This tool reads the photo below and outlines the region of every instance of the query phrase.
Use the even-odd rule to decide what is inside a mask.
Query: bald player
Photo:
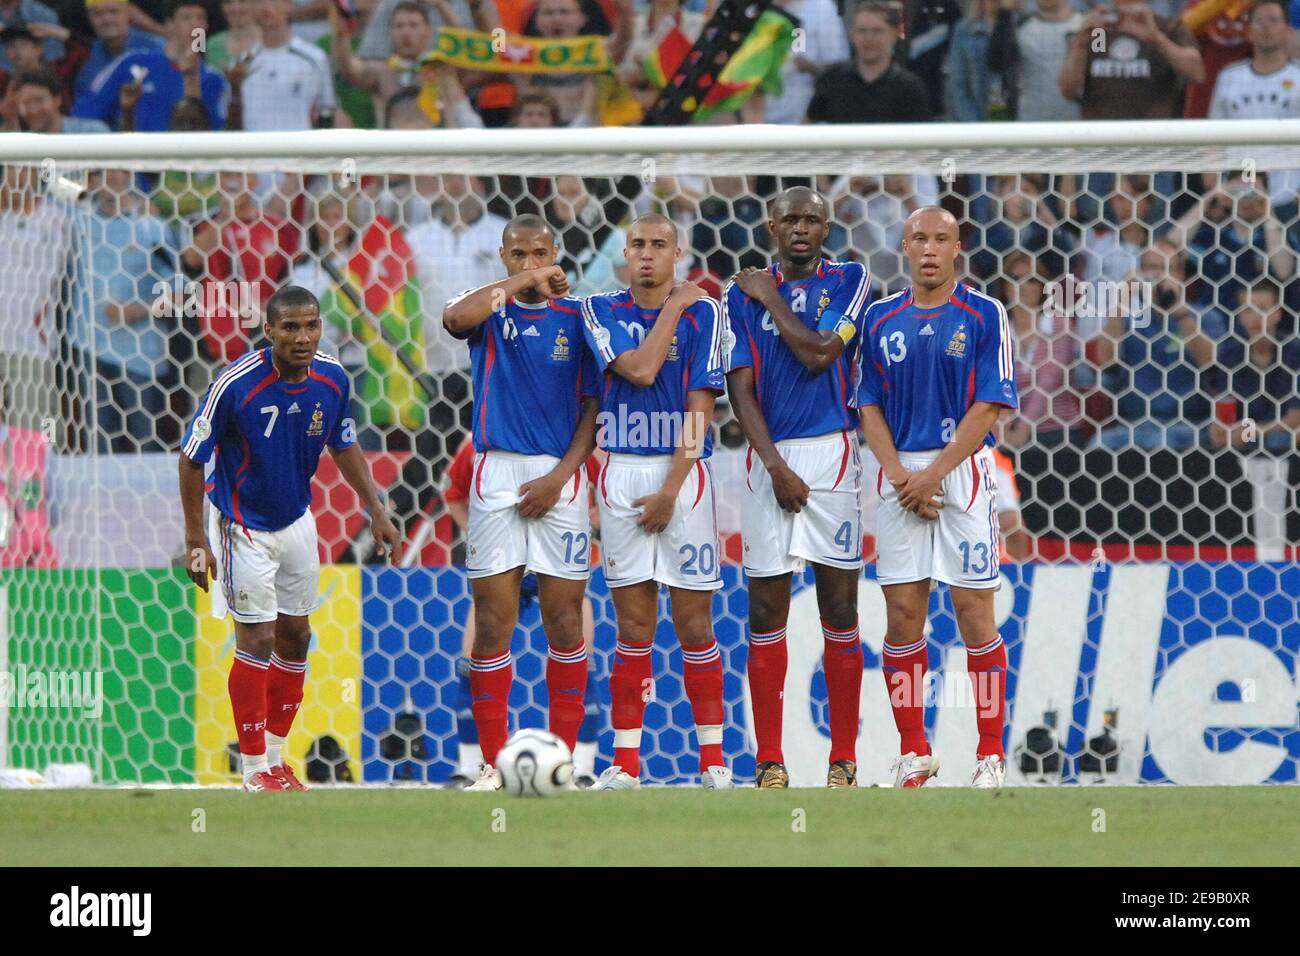
[[[494,791],[503,786],[494,761],[508,734],[508,699],[513,677],[510,642],[517,623],[521,581],[525,572],[537,572],[542,621],[550,649],[546,675],[550,729],[573,749],[583,718],[587,665],[582,606],[590,563],[589,495],[584,464],[594,448],[601,377],[584,340],[580,300],[568,297],[567,276],[558,264],[554,231],[540,217],[525,214],[506,223],[499,252],[508,278],[460,294],[445,305],[442,323],[452,335],[468,340],[472,359],[474,460],[469,504],[467,565],[474,598],[475,634],[470,656],[472,708],[483,756],[478,778],[467,791]]]
[[[723,311],[733,339],[727,356],[729,401],[749,443],[741,508],[744,568],[748,579],[750,636],[748,673],[757,743],[756,787],[767,789],[784,788],[790,783],[782,751],[783,693],[787,667],[786,635],[793,573],[812,563],[822,627],[831,734],[827,786],[837,788],[857,786],[856,750],[863,657],[858,628],[857,594],[863,563],[860,513],[855,370],[871,279],[862,263],[829,261],[821,253],[830,228],[829,206],[823,196],[803,186],[783,191],[770,205],[768,227],[779,256],[767,269],[749,268],[737,274],[724,290]]]
[[[885,597],[887,620],[883,657],[890,702],[900,736],[900,755],[895,762],[895,787],[921,787],[939,771],[939,759],[930,749],[924,730],[924,681],[929,659],[924,631],[932,580],[948,585],[974,688],[979,739],[972,787],[999,788],[1005,779],[1004,732],[1006,653],[994,619],[994,593],[1000,582],[994,426],[1002,409],[1018,407],[1012,338],[1004,305],[957,280],[954,270],[961,249],[956,219],[942,208],[931,206],[914,211],[905,223],[903,247],[914,285],[868,307],[858,401],[864,434],[880,465],[877,493],[877,578]]]
[[[705,789],[729,788],[733,781],[721,753],[724,717],[722,666],[712,627],[712,593],[721,586],[713,484],[709,463],[713,407],[724,386],[722,367],[724,327],[719,305],[691,283],[675,284],[674,269],[682,254],[676,225],[661,215],[646,215],[631,223],[624,253],[633,280],[630,288],[614,293],[584,300],[585,335],[606,374],[598,426],[599,443],[609,454],[598,488],[604,570],[616,611],[619,638],[610,683],[615,752],[613,762],[592,789],[615,790],[639,787],[641,738],[645,705],[653,690],[653,644],[661,584],[669,589],[672,619],[682,651],[685,689],[693,711],[700,751],[699,769]]]

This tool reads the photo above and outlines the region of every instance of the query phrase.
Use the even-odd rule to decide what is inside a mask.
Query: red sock
[[[999,636],[992,641],[977,648],[967,647],[968,672],[974,688],[979,738],[977,758],[993,755],[1004,756],[1003,740],[1006,688],[1007,657],[1003,639]]]
[[[569,650],[549,649],[546,678],[549,701],[549,725],[551,732],[562,738],[572,753],[576,745],[578,730],[585,716],[584,698],[587,678],[588,657],[585,645],[580,643],[577,648]]]
[[[611,720],[615,735],[613,764],[621,767],[623,771],[636,778],[640,775],[639,757],[645,705],[652,691],[653,662],[652,658],[653,642],[637,645],[627,644],[619,639],[609,682],[611,697]]]
[[[484,762],[493,766],[498,752],[508,738],[508,699],[513,679],[513,671],[510,650],[498,655],[485,657],[471,655],[470,682],[473,714]]]
[[[273,652],[271,657],[266,679],[267,732],[280,737],[287,737],[302,702],[307,666],[307,661],[288,661]]]
[[[856,762],[856,744],[859,728],[860,696],[864,670],[863,653],[857,625],[847,630],[832,629],[823,619],[824,655],[823,667],[827,685],[831,736],[830,762],[845,760]]]
[[[685,691],[690,702],[699,740],[701,774],[713,766],[725,767],[722,750],[722,732],[724,720],[723,691],[723,677],[720,653],[716,641],[712,640],[706,645],[682,649]]]
[[[749,643],[748,679],[753,710],[754,729],[757,745],[757,763],[770,762],[784,763],[782,750],[783,692],[788,663],[786,628],[782,626],[779,630],[763,633],[751,632]]]
[[[923,636],[918,642],[904,646],[895,646],[885,643],[883,649],[884,672],[892,710],[900,738],[900,754],[913,753],[922,756],[930,753],[924,730],[924,680],[928,665],[928,653],[926,641]]]
[[[269,661],[237,648],[228,679],[228,691],[241,754],[253,756],[266,754],[265,735],[267,724],[267,690]]]

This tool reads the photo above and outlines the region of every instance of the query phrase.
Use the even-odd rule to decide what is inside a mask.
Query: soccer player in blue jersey
[[[610,685],[615,751],[612,764],[598,779],[595,790],[631,789],[639,786],[641,738],[645,705],[653,679],[652,653],[661,583],[669,588],[673,623],[682,649],[685,690],[692,708],[700,750],[700,772],[706,789],[729,788],[732,778],[721,753],[724,716],[721,658],[712,630],[712,596],[721,585],[713,485],[709,462],[713,407],[724,386],[722,367],[724,327],[718,304],[691,283],[675,285],[674,268],[682,254],[676,225],[664,216],[651,213],[631,223],[624,252],[633,286],[617,293],[593,296],[584,301],[585,333],[605,373],[598,427],[599,443],[609,454],[598,488],[604,571],[615,607],[619,633]]]
[[[235,618],[236,652],[227,682],[247,791],[305,789],[284,759],[283,748],[303,696],[311,631],[308,616],[320,606],[316,523],[309,509],[312,477],[326,448],[369,512],[379,554],[400,560],[400,538],[378,498],[366,460],[356,444],[348,377],[336,359],[317,351],[322,329],[318,300],[308,290],[291,285],[276,292],[266,304],[263,332],[271,345],[237,359],[214,380],[185,434],[178,467],[190,578],[207,592],[210,577],[217,581],[212,597],[214,616]],[[205,489],[210,503],[206,531],[203,517]],[[205,487],[204,466],[212,460],[211,480]]]
[[[877,493],[877,578],[885,596],[887,620],[883,657],[890,702],[900,736],[900,755],[895,764],[895,786],[922,787],[940,768],[924,732],[924,679],[929,660],[924,630],[932,581],[947,583],[974,687],[979,739],[971,785],[984,788],[1000,787],[1005,777],[1004,732],[1006,653],[994,619],[994,592],[1000,584],[998,523],[992,429],[1002,409],[1018,407],[1013,342],[1004,305],[956,279],[955,270],[961,247],[955,217],[937,206],[914,211],[905,223],[903,246],[914,285],[869,306],[865,317],[859,406],[863,431],[880,465]]]
[[[828,261],[820,254],[830,227],[828,202],[804,186],[785,190],[772,202],[768,227],[778,249],[778,260],[768,269],[749,268],[736,275],[724,290],[723,308],[730,339],[727,380],[732,409],[749,443],[741,510],[744,566],[748,579],[750,639],[748,673],[757,742],[756,787],[787,788],[789,781],[781,746],[783,692],[787,667],[786,634],[793,572],[813,564],[824,642],[824,667],[829,699],[831,738],[827,783],[831,788],[857,787],[856,745],[863,660],[858,627],[857,594],[862,565],[855,376],[862,318],[870,291],[869,274],[860,263]]]
[[[470,494],[467,562],[474,598],[475,632],[470,659],[472,709],[484,760],[478,779],[466,790],[493,791],[503,786],[494,761],[508,734],[508,698],[513,679],[510,642],[517,623],[521,581],[528,570],[537,573],[542,620],[550,649],[547,670],[550,728],[573,749],[583,719],[588,659],[583,637],[582,604],[590,568],[589,492],[584,464],[595,447],[600,374],[584,340],[581,300],[569,297],[567,278],[559,265],[554,231],[538,216],[526,215],[511,220],[504,229],[500,253],[508,278],[461,294],[446,304],[442,320],[449,333],[468,340],[472,358],[474,409],[472,437],[475,453]]]

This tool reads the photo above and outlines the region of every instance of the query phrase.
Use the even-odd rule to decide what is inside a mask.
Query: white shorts
[[[635,524],[643,510],[630,502],[660,490],[672,462],[672,455],[648,456],[611,453],[601,473],[597,498],[601,520],[602,563],[609,588],[629,586],[651,580],[673,587],[694,590],[716,590],[722,586],[712,474],[707,460],[697,460],[691,473],[682,484],[669,525],[659,534],[648,534]]]
[[[523,566],[527,571],[567,579],[587,579],[590,567],[590,537],[589,494],[585,467],[580,467],[566,485],[557,503],[543,517],[534,519],[521,516],[517,507],[522,498],[519,488],[525,483],[548,474],[560,460],[552,456],[519,454],[492,450],[475,455],[469,501],[467,573],[470,578],[492,576]]]
[[[804,569],[805,561],[852,570],[862,569],[862,539],[859,501],[860,487],[860,463],[856,438],[846,431],[812,438],[779,441],[775,445],[790,468],[810,487],[807,503],[797,515],[783,510],[777,502],[767,470],[750,449],[746,459],[746,489],[742,496],[741,519],[745,572],[752,577],[770,577]]]
[[[996,589],[1000,582],[1000,534],[996,506],[996,470],[990,449],[986,445],[950,473],[940,485],[943,505],[936,520],[924,520],[899,506],[895,490],[881,470],[875,491],[879,498],[877,509],[877,581],[883,585],[913,582],[928,579],[960,587],[978,589]],[[900,464],[909,471],[922,469],[935,460],[939,451],[900,453]]]
[[[209,505],[208,524],[209,543],[218,562],[218,577],[213,591],[212,612],[214,617],[223,618],[228,613],[240,623],[261,623],[275,621],[278,615],[306,616],[319,608],[319,560],[316,523],[310,509],[288,526],[277,531],[262,531],[245,528]]]

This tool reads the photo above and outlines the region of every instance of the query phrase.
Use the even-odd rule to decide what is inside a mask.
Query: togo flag
[[[778,11],[769,9],[761,14],[748,36],[730,58],[694,113],[694,121],[706,120],[716,113],[735,111],[758,89],[778,95],[782,88],[780,72],[793,44],[794,25],[791,20]]]

